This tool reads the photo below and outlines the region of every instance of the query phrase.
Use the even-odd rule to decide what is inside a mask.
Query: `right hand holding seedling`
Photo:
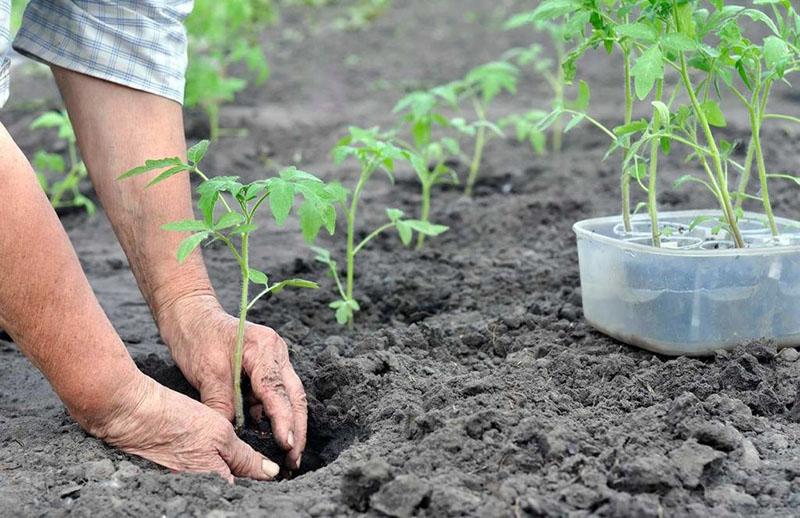
[[[104,415],[87,418],[74,411],[75,417],[90,433],[111,445],[131,454],[137,455],[176,471],[200,473],[209,472],[216,473],[232,483],[235,477],[249,478],[259,480],[272,480],[279,472],[278,465],[260,455],[237,437],[231,424],[216,411],[186,396],[166,388],[144,374],[114,394],[110,412]]]

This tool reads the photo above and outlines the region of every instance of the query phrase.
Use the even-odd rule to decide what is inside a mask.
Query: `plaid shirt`
[[[187,42],[183,21],[193,8],[193,0],[31,0],[26,8],[21,27],[13,42],[13,48],[21,53],[39,61],[182,102],[185,82],[184,76],[187,63]],[[8,98],[9,65],[7,55],[9,38],[8,25],[10,0],[0,0],[0,106]]]

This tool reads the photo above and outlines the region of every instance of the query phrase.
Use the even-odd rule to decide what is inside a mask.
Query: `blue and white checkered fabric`
[[[9,49],[10,39],[9,27],[10,23],[10,1],[0,0],[0,108],[6,102],[9,96],[10,60],[7,54]]]
[[[43,62],[182,102],[187,61],[187,40],[183,21],[193,7],[193,0],[31,0],[25,11],[21,28],[13,42],[14,50]],[[10,0],[0,0],[0,23],[9,10]],[[0,30],[0,35],[6,34],[5,43],[0,40],[0,51],[7,49],[7,21]],[[7,72],[0,87],[0,93],[8,90]]]

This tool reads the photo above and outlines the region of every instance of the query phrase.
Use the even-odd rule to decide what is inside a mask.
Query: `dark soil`
[[[615,161],[603,162],[604,138],[582,126],[569,135],[563,155],[536,159],[525,145],[495,140],[490,147],[475,198],[465,200],[455,188],[436,192],[434,220],[452,227],[419,255],[402,247],[394,235],[381,238],[359,258],[358,296],[363,304],[353,331],[337,326],[329,309],[330,281],[320,291],[287,292],[257,307],[253,320],[275,327],[291,344],[293,362],[310,395],[310,441],[304,470],[274,484],[239,481],[231,487],[212,475],[177,475],[116,451],[85,435],[67,415],[43,378],[8,341],[0,341],[0,515],[332,516],[363,513],[394,516],[793,516],[800,505],[800,403],[796,399],[800,365],[795,349],[779,352],[768,342],[750,344],[703,359],[661,357],[621,344],[594,331],[582,320],[579,278],[572,223],[585,217],[612,214],[617,210]],[[253,178],[276,165],[293,163],[329,178],[353,179],[354,170],[331,167],[327,152],[348,125],[390,125],[393,102],[407,89],[446,81],[528,39],[525,31],[507,33],[497,30],[505,14],[524,2],[396,0],[393,9],[362,32],[340,33],[328,27],[335,8],[312,14],[292,10],[266,37],[275,74],[265,88],[249,90],[223,112],[223,124],[248,128],[249,135],[217,146],[207,170]],[[143,370],[168,386],[191,392],[169,360],[103,213],[92,218],[73,213],[62,217],[100,300]],[[274,275],[326,278],[291,226],[265,233],[252,255]],[[1,117],[29,154],[43,142],[26,129],[37,107],[57,105],[51,82],[19,70],[13,99]],[[363,230],[379,225],[387,204],[413,212],[418,196],[410,171],[401,171],[395,188],[376,177],[365,196]],[[597,58],[588,63],[595,113],[613,123],[620,114],[619,87],[610,62]],[[766,153],[773,170],[796,171],[799,144],[794,127],[770,126]],[[238,272],[223,250],[211,247],[205,254],[222,302],[235,308]],[[497,114],[533,107],[545,87],[527,77],[518,96],[499,100]],[[710,207],[712,201],[700,190],[665,191],[660,201],[665,209]],[[800,218],[796,190],[776,193],[775,211],[786,217]],[[665,183],[683,173],[681,156],[673,155],[665,164]],[[725,134],[732,140],[746,138],[742,116],[734,116]],[[202,133],[203,119],[189,113],[186,127],[192,139]],[[778,92],[777,107],[796,114],[798,101]],[[263,448],[270,443],[253,431],[245,438]]]

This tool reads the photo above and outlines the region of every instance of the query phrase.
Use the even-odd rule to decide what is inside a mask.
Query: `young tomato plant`
[[[568,85],[564,67],[561,66],[566,57],[566,43],[581,34],[582,24],[575,25],[574,18],[570,24],[542,20],[538,9],[516,14],[506,21],[504,28],[510,30],[526,26],[531,27],[534,31],[547,34],[553,59],[547,58],[543,47],[537,43],[525,48],[511,49],[504,57],[515,60],[522,67],[531,66],[536,74],[544,79],[551,91],[552,97],[550,111],[565,108]],[[546,152],[547,134],[538,129],[538,123],[546,117],[549,112],[537,109],[521,115],[514,114],[501,121],[501,127],[514,126],[516,130],[517,141],[529,141],[535,152],[541,156]],[[556,120],[551,127],[551,150],[555,153],[561,153],[563,138],[563,125],[561,120]]]
[[[186,74],[185,105],[190,108],[197,106],[204,110],[208,118],[210,139],[215,141],[220,135],[219,111],[222,104],[234,100],[236,94],[247,86],[247,78],[236,74],[232,70],[234,65],[243,63],[257,84],[262,84],[269,76],[269,66],[258,41],[258,37],[264,25],[273,21],[275,14],[271,0],[229,0],[222,2],[211,0],[196,0],[193,13],[185,20],[189,37],[189,63]]]
[[[445,130],[451,127],[450,120],[441,113],[441,104],[444,103],[452,108],[456,108],[458,101],[458,84],[449,84],[426,91],[414,92],[399,100],[392,113],[400,114],[407,125],[411,138],[409,142],[399,139],[395,140],[408,151],[408,158],[416,174],[421,186],[421,204],[419,220],[429,223],[430,215],[432,190],[435,185],[446,182],[453,184],[458,184],[458,177],[448,160],[462,156],[458,140],[448,136],[437,138],[433,136],[436,129]],[[426,234],[419,232],[417,239],[417,250],[423,249]]]
[[[348,135],[341,140],[332,151],[336,165],[353,156],[360,164],[360,174],[352,194],[342,190],[337,193],[337,199],[340,207],[346,218],[347,229],[345,258],[346,262],[346,271],[343,283],[337,265],[330,251],[320,247],[314,247],[317,260],[327,265],[330,273],[336,284],[339,299],[331,303],[330,307],[335,310],[336,320],[341,324],[352,324],[355,312],[360,311],[360,306],[354,295],[355,271],[357,254],[371,241],[381,234],[392,229],[396,230],[403,244],[410,245],[415,232],[429,236],[436,236],[446,231],[448,227],[414,219],[405,219],[402,211],[390,208],[386,210],[388,222],[367,234],[364,238],[357,242],[356,237],[356,225],[359,203],[365,187],[375,172],[382,170],[393,183],[395,166],[400,162],[410,160],[409,152],[398,147],[376,128],[366,129],[351,127]]]
[[[516,92],[519,71],[517,67],[506,61],[496,61],[479,66],[471,70],[460,84],[460,99],[471,103],[477,118],[471,122],[467,122],[463,119],[455,118],[449,122],[456,130],[474,139],[474,146],[467,179],[465,185],[465,195],[471,196],[482,162],[483,153],[486,145],[492,135],[504,137],[502,130],[495,124],[488,119],[487,111],[493,100],[503,91]]]
[[[203,181],[197,186],[198,205],[203,218],[169,223],[162,227],[166,230],[190,234],[181,242],[177,252],[177,261],[182,262],[204,242],[220,241],[226,245],[241,270],[241,285],[239,309],[239,322],[232,362],[234,375],[235,423],[237,430],[241,431],[244,425],[244,417],[241,387],[242,356],[248,313],[258,300],[268,295],[276,294],[288,287],[317,288],[317,283],[302,279],[286,279],[273,283],[265,272],[251,266],[250,244],[257,227],[255,219],[259,209],[269,206],[271,214],[277,224],[284,224],[299,198],[303,200],[297,211],[303,236],[312,243],[322,228],[333,234],[336,222],[335,204],[342,199],[342,188],[334,184],[326,184],[311,174],[292,167],[282,170],[278,176],[243,184],[237,176],[208,177],[198,167],[208,148],[208,141],[202,141],[187,151],[188,162],[175,157],[152,160],[123,174],[119,179],[126,179],[159,170],[164,170],[148,183],[149,188],[177,174],[184,173],[197,174]],[[250,284],[258,286],[255,296],[250,295]],[[214,209],[221,209],[222,215],[217,218]]]
[[[95,213],[96,208],[93,202],[80,192],[80,182],[88,176],[85,164],[79,159],[75,134],[67,114],[63,111],[51,111],[43,114],[35,119],[31,125],[31,129],[48,128],[55,128],[58,132],[58,138],[65,143],[67,150],[67,161],[58,153],[52,153],[42,150],[37,151],[32,161],[34,168],[37,172],[37,177],[43,189],[47,194],[52,206],[56,209],[75,207],[82,207],[91,215]],[[50,175],[55,175],[58,179],[52,180]]]

